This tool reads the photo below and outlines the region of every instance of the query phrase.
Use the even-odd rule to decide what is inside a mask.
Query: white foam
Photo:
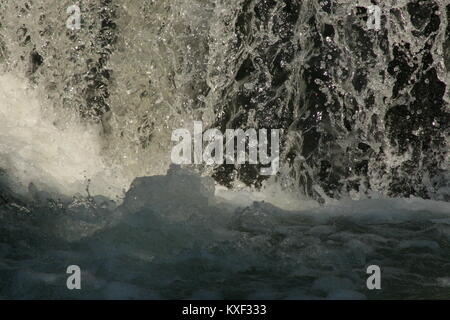
[[[80,193],[86,195],[86,185],[91,178],[90,193],[112,196],[119,194],[122,188],[126,186],[126,180],[120,180],[114,169],[106,167],[101,156],[101,147],[98,129],[95,125],[82,124],[79,118],[68,110],[64,110],[64,115],[58,114],[47,102],[43,103],[44,99],[40,98],[37,90],[30,89],[24,80],[10,74],[0,75],[0,167],[6,170],[12,181],[18,185],[14,186],[23,192],[32,181],[38,188],[50,191],[55,191],[69,195]]]

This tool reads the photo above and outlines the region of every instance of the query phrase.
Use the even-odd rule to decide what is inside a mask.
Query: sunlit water
[[[0,189],[0,298],[92,298],[161,299],[174,298],[283,299],[450,298],[450,219],[448,157],[449,9],[445,1],[395,1],[379,33],[365,30],[367,1],[322,1],[181,1],[100,1],[98,5],[80,0],[84,22],[80,31],[66,30],[66,2],[0,0]],[[263,181],[251,167],[171,167],[170,154],[172,129],[190,126],[195,119],[220,129],[262,127],[284,129],[280,175]],[[382,272],[382,290],[369,291],[366,286],[368,265],[380,265]],[[66,289],[67,266],[78,265],[82,271],[82,291]]]

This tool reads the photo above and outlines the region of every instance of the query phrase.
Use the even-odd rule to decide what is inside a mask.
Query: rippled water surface
[[[150,299],[187,298],[240,299],[448,299],[450,295],[450,217],[449,130],[450,6],[446,0],[351,1],[347,0],[228,0],[154,0],[130,1],[116,0],[80,1],[81,29],[67,29],[71,1],[23,0],[0,0],[0,298]],[[203,121],[204,129],[281,129],[280,172],[272,177],[261,176],[258,165],[171,166],[172,130],[192,127],[193,121]],[[82,291],[69,291],[66,287],[68,265],[79,265],[82,271]],[[382,290],[367,290],[367,269],[372,264],[382,269]],[[369,29],[369,6],[377,3],[381,11],[379,30]]]

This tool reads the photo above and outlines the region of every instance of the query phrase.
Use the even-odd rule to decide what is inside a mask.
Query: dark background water
[[[124,137],[124,143],[135,143],[139,154],[153,142],[155,129],[163,120],[152,114],[158,90],[169,92],[164,97],[179,113],[186,112],[199,121],[205,117],[204,108],[215,115],[209,125],[221,128],[284,128],[282,148],[283,183],[318,199],[337,198],[354,191],[374,190],[392,196],[414,196],[449,199],[437,191],[448,183],[448,80],[450,33],[448,23],[450,6],[443,1],[403,1],[393,4],[380,4],[383,11],[380,30],[367,30],[367,4],[328,0],[319,2],[294,0],[276,1],[244,0],[221,4],[213,1],[175,2],[143,2],[126,6],[126,2],[110,0],[80,3],[83,16],[81,31],[71,31],[64,28],[65,16],[64,3],[58,4],[57,10],[36,2],[3,0],[0,12],[2,23],[0,38],[3,66],[10,70],[20,65],[30,80],[47,88],[50,96],[63,106],[77,109],[85,117],[102,123],[106,137]],[[225,165],[215,169],[213,176],[221,183],[230,187],[235,179],[258,187],[263,179],[257,167],[245,165],[238,167]],[[150,60],[155,68],[150,77],[134,75],[125,65],[142,65],[142,72]],[[134,124],[128,130],[123,128],[134,104],[139,104]],[[123,98],[127,89],[134,92],[130,101]],[[122,117],[125,121],[111,122],[113,117]],[[144,37],[131,39],[131,35],[142,33]],[[151,48],[144,39],[156,42]],[[158,55],[168,59],[155,62]]]
[[[213,128],[283,128],[281,170],[275,180],[289,193],[305,195],[322,203],[357,195],[401,197],[415,196],[442,201],[395,199],[367,200],[353,203],[339,202],[321,209],[285,211],[261,202],[239,208],[232,202],[216,204],[210,185],[191,173],[137,179],[121,205],[88,192],[71,198],[30,184],[27,195],[19,195],[10,181],[13,177],[6,167],[1,172],[0,211],[0,298],[359,298],[448,298],[449,235],[448,218],[449,182],[448,160],[450,37],[450,6],[445,0],[382,2],[381,30],[367,30],[368,1],[296,0],[272,1],[238,0],[229,2],[192,0],[132,2],[115,0],[79,1],[82,13],[82,29],[69,31],[65,25],[69,1],[0,0],[0,61],[2,73],[19,75],[56,107],[58,116],[75,110],[85,121],[99,126],[103,159],[127,168],[129,177],[162,174],[169,163],[171,131],[193,120],[202,120]],[[239,181],[259,188],[266,179],[258,175],[258,167],[245,165],[197,169],[229,188]],[[67,292],[65,268],[70,264],[81,264],[85,288],[81,293]],[[368,292],[365,286],[366,266],[379,263],[383,270],[383,292]],[[56,117],[55,127],[65,127]]]

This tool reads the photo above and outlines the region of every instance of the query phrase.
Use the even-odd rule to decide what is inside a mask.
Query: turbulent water
[[[81,9],[81,28],[72,30],[66,27],[71,1],[23,0],[0,0],[0,299],[124,298],[129,299],[205,298],[230,299],[305,299],[450,298],[450,179],[449,164],[450,4],[445,0],[402,0],[379,2],[382,12],[379,30],[368,30],[369,6],[378,1],[316,0],[183,0],[129,1],[117,0],[77,1]],[[280,172],[271,178],[261,176],[257,165],[171,166],[172,130],[192,127],[193,120],[201,120],[206,127],[224,129],[253,128],[282,129]],[[82,271],[82,290],[67,290],[67,266],[78,265]],[[368,290],[366,269],[373,264],[382,269],[382,290]]]

